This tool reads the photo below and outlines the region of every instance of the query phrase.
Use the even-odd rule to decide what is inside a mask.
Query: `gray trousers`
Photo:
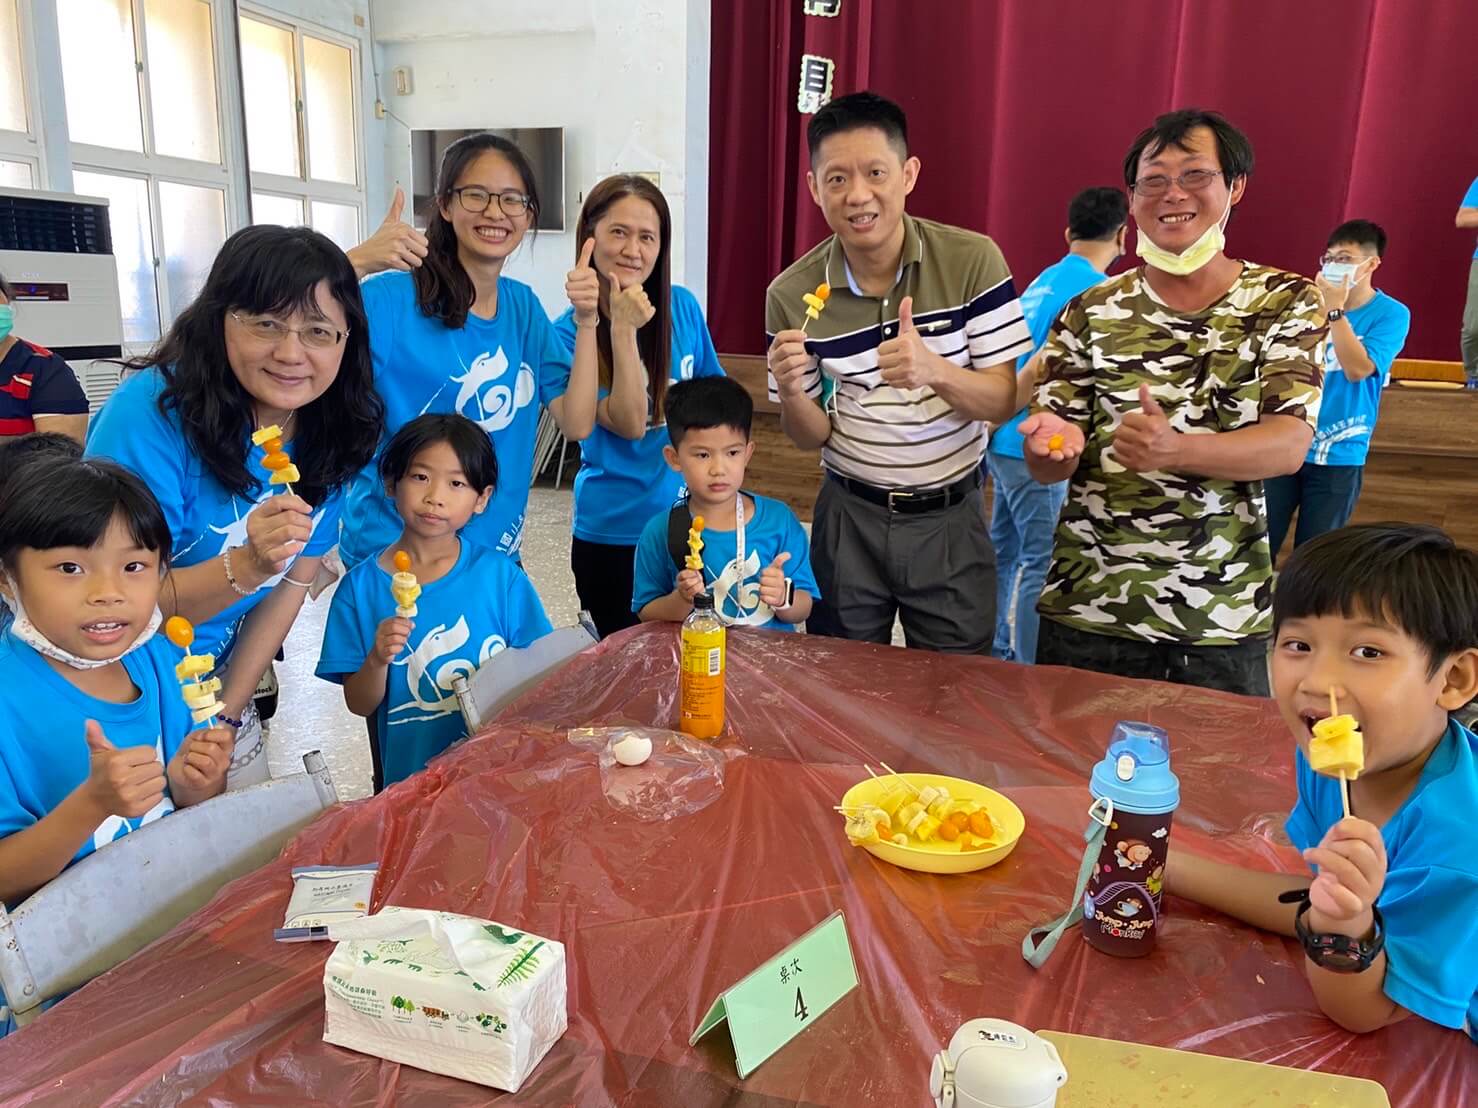
[[[812,567],[821,593],[806,624],[807,632],[883,644],[890,643],[895,614],[901,619],[908,647],[944,652],[989,654],[992,645],[996,608],[995,555],[988,536],[981,489],[976,489],[955,506],[918,514],[898,513],[859,498],[830,478],[824,480],[816,503],[811,546]]]
[[[1471,264],[1462,327],[1461,350],[1467,379],[1470,384],[1478,383],[1478,257]]]

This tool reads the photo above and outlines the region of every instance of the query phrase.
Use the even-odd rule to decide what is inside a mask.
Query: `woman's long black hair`
[[[455,228],[441,213],[440,204],[453,205],[459,202],[452,192],[467,165],[485,152],[494,151],[506,158],[518,174],[529,200],[529,234],[533,233],[539,209],[538,191],[532,165],[521,149],[510,140],[489,132],[480,132],[460,138],[446,148],[439,168],[435,198],[429,210],[427,227],[428,255],[414,273],[418,307],[423,314],[440,320],[449,329],[462,329],[475,296],[475,287],[460,260]]]
[[[159,398],[160,412],[177,414],[191,452],[221,484],[235,494],[251,496],[259,481],[248,468],[249,434],[256,428],[252,400],[229,367],[224,336],[226,313],[286,315],[298,310],[317,315],[316,287],[325,280],[349,325],[338,374],[329,388],[314,401],[297,410],[289,452],[302,477],[293,489],[315,506],[351,480],[373,457],[382,435],[384,407],[374,385],[367,321],[355,272],[345,254],[327,237],[306,227],[262,226],[245,227],[228,238],[216,258],[202,290],[150,355],[127,363],[136,369],[159,368],[167,383]]]

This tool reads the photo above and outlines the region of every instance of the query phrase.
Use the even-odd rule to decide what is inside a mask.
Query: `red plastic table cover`
[[[1274,839],[1293,798],[1291,741],[1272,704],[1195,689],[773,632],[731,631],[723,793],[703,810],[665,822],[641,822],[606,802],[594,751],[567,742],[567,726],[675,725],[678,629],[647,624],[594,646],[504,712],[495,724],[382,795],[327,811],[268,866],[233,883],[179,928],[0,1043],[0,1104],[559,1105],[881,1105],[926,1103],[930,1059],[963,1020],[989,1014],[1022,1024],[1370,1078],[1383,1082],[1395,1105],[1454,1108],[1470,1096],[1478,1053],[1465,1035],[1414,1018],[1364,1037],[1344,1032],[1317,1011],[1294,945],[1170,897],[1158,948],[1146,959],[1116,960],[1068,934],[1044,969],[1032,971],[1019,953],[1025,931],[1065,910],[1082,853],[1090,772],[1118,718],[1141,719],[1167,727],[1183,792],[1172,839],[1230,860],[1293,870],[1302,863]],[[569,958],[569,1029],[515,1097],[324,1044],[322,971],[331,943],[278,944],[270,937],[284,916],[294,864],[381,862],[374,904],[437,908],[498,921],[563,941]],[[848,845],[833,803],[881,759],[898,769],[949,773],[1000,788],[1026,813],[1027,832],[1007,861],[973,875],[935,876],[898,869]],[[837,908],[845,912],[861,985],[741,1083],[724,1030],[689,1047],[688,1037],[718,993]]]

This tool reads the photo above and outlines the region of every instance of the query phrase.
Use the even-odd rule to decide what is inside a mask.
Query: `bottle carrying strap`
[[[1113,802],[1106,798],[1097,798],[1089,810],[1090,823],[1084,833],[1086,845],[1069,911],[1056,919],[1032,929],[1022,941],[1022,957],[1035,969],[1041,967],[1051,955],[1063,933],[1083,918],[1082,898],[1095,867],[1107,829],[1113,818]]]

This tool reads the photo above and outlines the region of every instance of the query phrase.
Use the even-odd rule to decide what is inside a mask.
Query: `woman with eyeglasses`
[[[478,133],[456,140],[443,154],[422,257],[417,250],[397,261],[364,256],[370,242],[350,253],[361,271],[379,265],[405,265],[405,271],[379,273],[362,282],[377,387],[386,404],[386,436],[424,413],[461,413],[488,433],[498,459],[499,479],[490,503],[460,533],[467,540],[517,558],[532,475],[540,407],[548,407],[568,440],[583,440],[595,425],[596,369],[593,361],[571,371],[571,356],[557,337],[535,293],[526,285],[502,275],[503,267],[533,226],[540,204],[530,161],[514,143],[498,135]],[[346,503],[339,550],[347,567],[380,553],[404,528],[372,464],[359,475]]]
[[[88,434],[86,454],[114,459],[142,476],[160,503],[173,536],[172,565],[159,599],[163,615],[180,614],[195,624],[193,652],[214,654],[223,683],[221,720],[238,731],[227,788],[263,781],[269,775],[251,697],[287,636],[325,552],[335,543],[344,491],[377,450],[383,424],[383,405],[374,388],[367,324],[355,272],[343,252],[324,235],[303,227],[253,226],[235,233],[223,245],[198,296],[151,354],[128,364],[133,371],[96,416]],[[278,426],[285,449],[302,477],[287,488],[270,484],[264,449],[251,440],[256,430]]]

